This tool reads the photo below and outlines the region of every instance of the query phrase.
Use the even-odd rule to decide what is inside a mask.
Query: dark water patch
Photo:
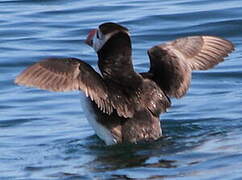
[[[94,178],[90,177],[86,176],[88,175],[83,175],[76,173],[70,173],[62,172],[58,172],[58,173],[47,175],[47,177],[52,178],[58,178],[64,180],[73,180],[71,179],[76,180],[91,180]]]
[[[0,4],[4,4],[15,5],[22,5],[26,4],[33,5],[33,0],[4,0],[0,2]],[[54,4],[52,5],[56,4],[58,5],[60,3],[62,2],[60,1],[64,2],[66,1],[60,0],[35,0],[34,3],[46,5],[44,4],[50,4],[48,5]]]
[[[0,128],[4,128],[9,127],[19,126],[21,124],[32,121],[41,120],[37,118],[26,119],[24,118],[21,119],[20,117],[19,119],[3,120],[0,121]]]
[[[34,166],[36,167],[32,166],[28,166],[24,168],[24,170],[29,171],[39,171],[45,169],[54,168],[65,167],[61,165],[57,165],[55,166]]]
[[[214,79],[214,78],[218,79],[222,79],[224,80],[237,78],[240,79],[242,78],[242,72],[238,71],[233,71],[225,72],[227,71],[215,72],[210,71],[206,72],[202,71],[200,72],[196,72],[196,74],[198,77],[199,78]]]

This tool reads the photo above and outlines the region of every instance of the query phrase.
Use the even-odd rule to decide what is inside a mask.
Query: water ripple
[[[0,179],[118,179],[142,178],[153,179],[169,178],[174,179],[239,179],[242,175],[240,168],[242,157],[241,153],[242,147],[241,141],[242,131],[241,111],[242,107],[242,72],[241,54],[242,42],[242,23],[241,0],[219,1],[200,0],[144,1],[95,1],[34,0],[1,0],[0,5],[0,82],[1,86],[0,93]],[[216,35],[233,41],[236,46],[234,53],[214,69],[207,71],[194,71],[191,87],[186,97],[178,100],[172,99],[173,105],[168,113],[161,115],[164,137],[154,142],[135,145],[125,144],[108,147],[95,136],[93,131],[86,121],[80,105],[79,93],[75,92],[65,93],[55,93],[23,87],[19,87],[14,84],[14,79],[19,72],[29,65],[41,59],[52,56],[70,56],[80,58],[92,65],[96,64],[97,57],[92,49],[86,46],[83,42],[89,30],[101,23],[111,21],[120,23],[128,27],[132,36],[134,64],[137,71],[147,71],[149,67],[149,61],[146,51],[152,46],[181,37],[189,35]]]

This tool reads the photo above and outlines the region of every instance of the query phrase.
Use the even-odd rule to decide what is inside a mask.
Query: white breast
[[[92,127],[99,138],[103,140],[107,145],[112,145],[117,143],[117,141],[113,136],[111,132],[105,127],[97,121],[96,115],[91,105],[89,100],[85,95],[84,93],[81,93],[81,102],[83,110],[87,119],[89,123]]]

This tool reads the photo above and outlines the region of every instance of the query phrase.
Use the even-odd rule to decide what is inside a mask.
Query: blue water
[[[31,180],[44,179],[127,179],[131,178],[195,180],[200,179],[242,179],[242,52],[242,0],[178,0],[162,1],[158,0],[140,1],[117,0],[113,1],[84,0],[80,1],[72,0],[0,0],[0,131],[0,179],[6,180],[11,179]],[[93,50],[83,43],[89,30],[106,21],[113,21],[128,27],[132,35],[134,64],[137,71],[143,71],[149,69],[149,64],[146,50],[154,45],[183,36],[204,34],[220,36],[231,40],[236,46],[236,51],[228,58],[214,69],[207,71],[194,72],[191,87],[186,97],[178,100],[172,99],[173,106],[168,113],[161,116],[162,125],[165,137],[155,142],[146,144],[105,146],[103,142],[98,139],[84,117],[79,98],[79,92],[55,93],[29,88],[16,86],[13,82],[14,78],[27,66],[43,58],[50,56],[70,56],[80,58],[95,66],[97,58]]]

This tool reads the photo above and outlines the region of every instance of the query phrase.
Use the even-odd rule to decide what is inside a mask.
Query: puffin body
[[[20,85],[30,86],[52,91],[62,91],[79,90],[84,92],[87,97],[85,101],[87,112],[87,119],[94,129],[97,135],[108,145],[125,142],[136,143],[143,141],[150,141],[155,140],[162,136],[159,115],[163,113],[171,106],[170,97],[181,98],[187,91],[190,84],[192,70],[205,70],[211,68],[223,60],[234,48],[233,44],[227,40],[212,36],[193,36],[182,38],[163,44],[155,46],[148,50],[148,55],[150,59],[150,68],[148,72],[139,73],[134,71],[132,60],[132,53],[131,40],[129,34],[128,29],[116,23],[105,23],[100,25],[97,29],[90,31],[85,43],[92,47],[96,51],[98,58],[98,66],[101,72],[98,73],[88,64],[83,61],[76,58],[50,58],[40,61],[24,70],[16,79],[15,82]]]

